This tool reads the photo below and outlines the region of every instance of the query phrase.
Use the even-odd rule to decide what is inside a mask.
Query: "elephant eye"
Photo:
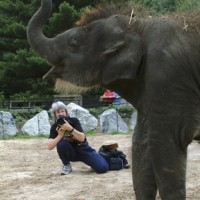
[[[71,52],[77,52],[79,49],[79,45],[77,41],[73,40],[72,40],[69,45],[69,48]]]

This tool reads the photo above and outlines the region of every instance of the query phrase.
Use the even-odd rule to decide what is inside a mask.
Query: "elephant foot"
[[[150,194],[152,195],[147,195],[149,194],[145,195],[146,194],[139,195],[136,194],[136,200],[156,200],[156,195]]]
[[[157,191],[156,186],[146,186],[148,185],[144,186],[144,184],[142,187],[138,189],[134,189],[135,191],[136,196],[136,200],[155,200],[156,198]]]

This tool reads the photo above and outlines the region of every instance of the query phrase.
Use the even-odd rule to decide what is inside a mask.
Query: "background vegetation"
[[[55,94],[53,80],[42,80],[43,75],[52,67],[43,59],[33,52],[27,41],[26,34],[26,29],[28,22],[33,14],[38,8],[40,4],[40,0],[2,0],[0,3],[0,100],[5,99],[20,99],[18,98],[32,99],[43,98]],[[48,24],[44,27],[44,31],[47,36],[51,37],[67,29],[72,27],[75,22],[85,10],[103,2],[112,2],[111,0],[107,1],[103,0],[57,0],[53,2],[53,13],[49,20]],[[200,10],[200,0],[132,0],[132,2],[141,4],[155,12],[163,14],[169,12],[178,12],[185,11]],[[127,0],[117,0],[117,2],[127,2]],[[96,90],[92,93],[100,93],[100,90]],[[116,0],[112,1],[116,3]]]

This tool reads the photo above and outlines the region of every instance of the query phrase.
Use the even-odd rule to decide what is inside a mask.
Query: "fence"
[[[61,101],[67,105],[68,104],[72,102],[76,104],[85,108],[98,107],[105,106],[105,103],[99,101],[99,97],[84,97],[84,98],[80,95],[72,95],[68,96],[55,96],[51,98],[47,99],[42,99],[32,100],[26,101],[28,100],[0,100],[0,109],[32,109],[38,107],[47,110],[50,108],[52,103],[56,101]]]
[[[66,105],[71,102],[73,102],[81,106],[82,106],[82,96],[80,95],[69,95],[67,96],[54,96],[51,98],[46,99],[28,100],[30,101],[24,100],[0,100],[0,108],[9,109],[32,109],[38,107],[42,108],[43,109],[48,110],[51,106],[52,103],[56,101],[61,101],[65,103]]]
[[[69,95],[67,96],[54,96],[51,98],[45,99],[29,100],[31,101],[23,100],[0,100],[0,110],[1,108],[6,109],[32,109],[38,107],[43,108],[41,109],[47,110],[50,108],[52,103],[56,101],[61,101],[67,105],[68,104],[72,102],[80,106],[85,108],[100,107],[108,105],[105,102],[99,101],[99,96],[89,97],[83,97],[80,95]],[[122,104],[127,104],[126,100],[125,102],[122,102]]]

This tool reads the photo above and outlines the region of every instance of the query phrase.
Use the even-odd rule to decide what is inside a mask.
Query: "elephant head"
[[[56,78],[68,82],[77,86],[89,87],[97,85],[108,85],[115,81],[122,80],[133,80],[139,72],[141,62],[143,53],[142,43],[137,34],[130,33],[128,26],[129,21],[129,17],[117,15],[113,15],[109,17],[96,20],[84,25],[75,27],[60,34],[59,34],[53,38],[49,38],[45,37],[42,31],[43,26],[47,20],[51,12],[52,2],[51,0],[42,0],[41,6],[31,19],[28,25],[27,32],[28,40],[35,51],[49,61],[53,66],[51,70],[43,77],[48,78]]]

